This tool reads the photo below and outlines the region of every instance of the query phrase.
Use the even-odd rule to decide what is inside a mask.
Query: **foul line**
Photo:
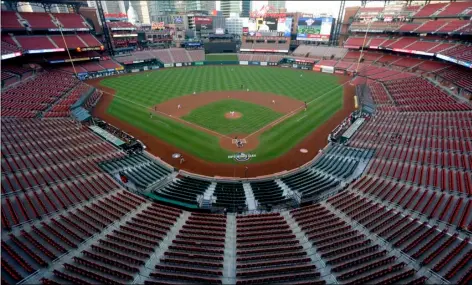
[[[116,95],[106,91],[100,89],[103,93],[120,99],[135,105],[149,110],[154,113],[158,113],[164,116],[166,116],[170,118],[185,124],[190,125],[193,127],[201,129],[216,135],[216,136],[231,139],[233,138],[214,131],[201,126],[195,124],[184,120],[178,117],[170,115],[166,113],[161,112],[152,110],[152,107],[145,106],[138,103],[122,97]],[[167,126],[169,125],[164,122],[160,122],[167,125]]]
[[[166,116],[177,121],[179,121],[184,124],[190,125],[193,127],[201,129],[216,135],[219,137],[225,137],[223,138],[233,139],[233,138],[226,135],[224,135],[214,131],[201,126],[188,121],[184,120],[179,117],[170,115],[166,113],[159,111],[152,111],[152,112],[160,114],[164,116]]]
[[[304,115],[306,116],[303,116],[296,121],[298,122],[302,119],[306,117],[308,115]]]

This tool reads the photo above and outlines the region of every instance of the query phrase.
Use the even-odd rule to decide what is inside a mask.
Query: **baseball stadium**
[[[241,14],[227,13],[230,1],[218,1],[218,10],[215,1],[111,1],[47,0],[29,2],[2,0],[1,21],[1,76],[1,284],[361,284],[471,284],[472,273],[472,1],[336,1],[338,15],[306,11],[294,13],[279,5],[287,1],[270,1],[259,10],[249,11],[244,0],[238,1]]]

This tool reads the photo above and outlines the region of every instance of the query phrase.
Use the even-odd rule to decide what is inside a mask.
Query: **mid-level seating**
[[[452,283],[459,281],[470,275],[472,265],[469,261],[472,248],[469,238],[463,239],[459,239],[457,234],[449,235],[447,229],[441,230],[436,226],[431,226],[426,222],[421,222],[417,219],[408,215],[404,215],[400,212],[392,209],[388,210],[385,206],[351,192],[345,192],[328,199],[329,204],[364,226],[370,231],[382,237],[396,248],[400,249],[412,258],[417,260],[422,265],[428,265],[436,272],[441,275]]]
[[[73,122],[64,119],[23,121],[2,119],[2,196],[2,208],[3,226],[8,228],[21,223],[43,217],[48,214],[80,203],[96,196],[100,196],[110,191],[118,187],[108,176],[104,176],[96,164],[97,162],[122,155],[122,152],[114,148],[109,144],[83,127],[79,129]]]
[[[466,111],[472,109],[470,104],[459,102],[454,98],[443,91],[425,79],[416,77],[411,77],[405,79],[388,81],[383,83],[385,87],[383,92],[387,92],[393,100],[393,105],[396,106],[397,110],[404,112],[416,112],[420,111],[424,112],[445,111]],[[428,94],[428,96],[424,96],[421,94]],[[371,84],[371,86],[375,86],[375,84]]]
[[[472,80],[470,77],[470,72],[471,71],[466,68],[458,66],[455,66],[442,70],[438,72],[438,75],[446,80],[454,83],[463,88],[465,88],[468,90],[472,90]]]
[[[69,29],[89,29],[89,27],[84,19],[80,14],[70,13],[52,13],[51,15],[55,18],[62,24],[64,28]]]
[[[2,117],[34,117],[47,109],[59,99],[65,95],[72,88],[76,85],[79,81],[73,77],[60,72],[45,72],[35,78],[13,88],[3,92],[1,100],[2,106]]]
[[[88,249],[84,250],[82,256],[75,256],[70,262],[63,264],[64,270],[62,271],[54,272],[56,280],[70,281],[66,276],[75,276],[83,282],[96,283],[107,283],[111,282],[116,283],[126,283],[130,282],[134,279],[134,275],[139,272],[139,268],[148,260],[173,226],[177,219],[181,215],[181,211],[168,207],[162,206],[155,204],[149,204],[139,211],[129,220],[117,229],[115,229],[92,245]],[[118,215],[127,211],[117,205],[109,210],[109,215],[115,214]]]
[[[51,14],[47,13],[37,12],[21,12],[17,14],[22,18],[26,20],[32,30],[45,30],[53,28],[53,29],[58,28],[53,22],[52,20]],[[3,11],[2,14],[3,16]]]
[[[326,207],[318,204],[290,211],[292,215],[311,243],[316,246],[318,254],[324,259],[327,264],[331,266],[331,270],[338,281],[351,284],[378,283],[392,279],[399,281],[406,282],[413,279],[415,274],[414,270],[408,268],[404,262],[397,261],[397,257],[389,254],[386,250],[382,250],[380,246],[360,232],[356,230]]]
[[[192,213],[182,227],[163,256],[155,266],[155,270],[150,274],[150,278],[145,281],[145,284],[175,283],[182,284],[222,284],[223,266],[226,230],[226,217],[222,215],[213,215]]]
[[[54,260],[58,257],[68,252],[76,249],[80,243],[105,229],[105,227],[119,220],[142,204],[145,200],[129,193],[120,191],[113,191],[106,195],[95,201],[83,203],[83,207],[70,208],[66,213],[58,214],[44,222],[40,222],[28,228],[23,229],[2,237],[2,260],[4,260],[15,269],[18,275],[22,278],[26,277],[34,271],[48,266]],[[2,278],[10,282],[18,279],[13,271],[4,276],[3,265],[2,261]]]
[[[175,181],[168,185],[163,189],[159,190],[155,192],[156,195],[161,197],[186,203],[193,205],[197,205],[197,196],[202,195],[211,183],[207,181],[192,178],[188,177],[180,177],[175,179]]]
[[[296,282],[310,281],[310,284],[324,284],[316,267],[311,261],[303,247],[296,238],[286,221],[280,214],[268,214],[266,215],[253,215],[237,217],[237,237],[236,241],[237,255],[236,275],[237,279],[236,284],[263,284],[268,282],[279,284],[292,284]]]

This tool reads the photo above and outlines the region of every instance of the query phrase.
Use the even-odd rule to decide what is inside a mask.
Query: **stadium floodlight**
[[[63,34],[63,27],[62,23],[60,23],[57,19],[53,19],[52,22],[58,27],[65,46],[65,48],[68,54],[70,62],[72,66],[74,73],[74,74],[77,78],[77,72],[76,70],[67,45],[65,38]]]
[[[361,58],[362,58],[364,46],[365,46],[367,35],[369,31],[371,25],[373,21],[373,19],[370,19],[365,21],[369,23],[368,24],[364,37],[363,43],[361,49],[361,50],[357,64],[356,71],[355,70],[356,75],[357,75],[360,63]]]

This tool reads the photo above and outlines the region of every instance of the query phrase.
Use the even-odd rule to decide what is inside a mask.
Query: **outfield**
[[[236,54],[208,54],[205,56],[205,60],[208,61],[238,61],[238,58]]]
[[[266,92],[294,98],[298,100],[310,102],[308,110],[293,116],[263,133],[259,138],[260,142],[258,147],[253,152],[258,156],[250,162],[268,161],[279,156],[288,151],[315,129],[327,120],[342,107],[342,98],[343,90],[338,82],[338,78],[327,74],[280,68],[236,66],[206,66],[190,68],[174,68],[105,79],[100,83],[115,90],[116,96],[106,111],[113,116],[128,122],[136,127],[169,143],[184,151],[207,161],[228,163],[227,155],[231,152],[220,147],[219,138],[166,117],[161,117],[150,119],[149,112],[151,107],[171,99],[195,92],[240,90],[241,83],[252,91]],[[195,109],[202,121],[207,119],[202,114],[207,113],[212,116],[215,110],[202,112]],[[263,123],[273,119],[269,116]],[[233,132],[227,129],[221,132]],[[232,110],[228,104],[228,112]],[[243,133],[250,133],[249,129]],[[196,116],[191,113],[187,116]]]

